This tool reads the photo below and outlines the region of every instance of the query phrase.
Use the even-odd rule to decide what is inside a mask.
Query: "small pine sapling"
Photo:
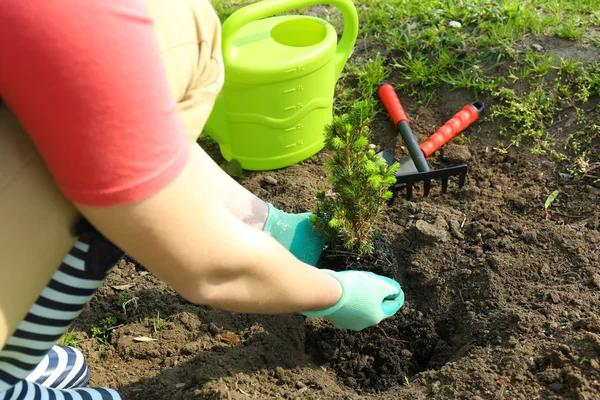
[[[389,167],[384,159],[377,156],[374,150],[368,148],[370,130],[368,126],[370,120],[371,108],[367,102],[357,102],[349,113],[334,117],[331,123],[325,127],[325,147],[333,152],[331,159],[323,165],[329,171],[328,178],[333,187],[332,194],[321,190],[316,195],[318,202],[316,209],[311,218],[312,223],[330,245],[331,251],[360,256],[371,255],[374,249],[373,244],[377,223],[393,193],[388,188],[396,182],[395,173],[400,166],[397,162]]]

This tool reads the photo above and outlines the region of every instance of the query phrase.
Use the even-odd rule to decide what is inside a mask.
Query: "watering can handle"
[[[336,78],[340,75],[347,60],[354,46],[358,32],[358,16],[352,0],[262,0],[237,10],[223,23],[222,30],[222,48],[224,60],[235,57],[235,50],[233,44],[233,40],[237,32],[245,25],[253,21],[270,17],[274,15],[302,8],[326,4],[332,5],[340,10],[342,14],[344,22],[344,28],[342,36],[338,44],[334,58]]]

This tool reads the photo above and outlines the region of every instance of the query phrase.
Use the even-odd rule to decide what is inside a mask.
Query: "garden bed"
[[[248,399],[252,398],[363,399],[595,399],[600,391],[600,190],[591,179],[574,179],[554,156],[532,154],[527,146],[508,146],[504,132],[511,127],[485,116],[465,131],[464,138],[447,145],[429,159],[432,169],[467,162],[469,170],[466,186],[459,191],[454,181],[444,195],[435,186],[429,196],[405,200],[401,192],[391,203],[378,229],[394,252],[398,269],[381,271],[400,282],[406,294],[406,305],[393,317],[359,333],[334,329],[326,320],[307,319],[299,315],[264,316],[236,314],[190,304],[140,266],[128,259],[122,260],[76,323],[72,340],[86,355],[92,371],[92,385],[116,388],[128,399]],[[330,187],[322,165],[329,155],[325,152],[285,170],[246,173],[242,185],[286,212],[314,211],[316,191]],[[421,142],[475,97],[467,90],[439,90],[437,101],[418,104],[400,92],[415,134]],[[576,131],[589,132],[600,120],[596,95],[577,108],[562,108],[549,125],[549,133],[559,143]],[[552,37],[537,41],[547,50],[597,61],[598,48],[585,48],[576,43]],[[396,133],[385,113],[377,116],[372,125],[372,143],[383,148],[396,143]],[[216,144],[202,141],[202,145],[220,164],[221,160]],[[102,319],[113,316],[104,337],[97,329]],[[559,190],[546,218],[545,202],[552,191]],[[591,137],[590,152],[598,158],[598,136]],[[499,99],[483,93],[480,98],[488,106]],[[358,85],[350,76],[344,85]],[[140,335],[156,340],[134,341]],[[388,80],[393,83],[400,78],[392,73]],[[577,109],[587,118],[577,119]],[[368,57],[360,51],[355,57]]]

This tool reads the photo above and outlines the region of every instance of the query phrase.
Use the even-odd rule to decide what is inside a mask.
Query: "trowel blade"
[[[397,161],[401,164],[399,168],[395,175],[396,177],[411,174],[417,173],[419,172],[416,167],[412,158],[408,155],[402,157]],[[377,156],[381,157],[386,160],[388,167],[392,165],[395,161],[394,158],[394,149],[387,149],[377,153]]]

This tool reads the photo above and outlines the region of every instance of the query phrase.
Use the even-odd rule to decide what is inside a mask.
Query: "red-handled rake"
[[[411,199],[414,183],[424,182],[424,197],[429,194],[432,180],[442,180],[442,193],[446,193],[448,189],[448,183],[451,177],[458,177],[458,187],[464,186],[468,169],[466,164],[432,171],[425,159],[478,119],[484,108],[483,102],[476,101],[464,107],[424,142],[419,145],[409,125],[408,119],[393,86],[384,82],[378,90],[378,95],[402,138],[408,150],[410,155],[401,157],[399,161],[400,167],[396,174],[396,183],[391,189],[395,191],[406,187],[406,198]],[[394,149],[387,149],[377,154],[386,160],[388,165],[392,165],[394,161]]]

